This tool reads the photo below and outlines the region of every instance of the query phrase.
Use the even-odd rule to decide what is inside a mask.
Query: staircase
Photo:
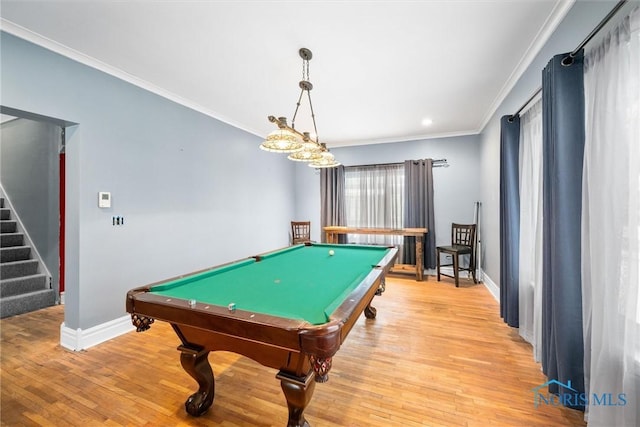
[[[23,233],[19,232],[17,220],[11,218],[11,209],[5,207],[5,199],[0,197],[0,318],[3,318],[37,310],[55,304],[55,292],[50,286],[48,275],[41,272],[38,260],[32,258],[31,247],[25,244],[25,237]]]

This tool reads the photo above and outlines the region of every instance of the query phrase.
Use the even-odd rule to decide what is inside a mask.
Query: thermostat
[[[98,206],[101,208],[110,208],[111,206],[111,193],[109,192],[99,192],[98,202]]]

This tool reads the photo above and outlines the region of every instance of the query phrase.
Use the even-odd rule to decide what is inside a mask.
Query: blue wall
[[[86,329],[125,315],[125,295],[130,288],[287,245],[289,224],[294,212],[294,165],[285,158],[258,150],[259,138],[108,75],[5,33],[0,33],[2,105],[79,124],[67,130],[67,204],[65,326],[72,329]],[[110,209],[97,208],[98,191],[111,191],[113,203]],[[112,225],[112,215],[125,216],[125,226],[116,227]]]

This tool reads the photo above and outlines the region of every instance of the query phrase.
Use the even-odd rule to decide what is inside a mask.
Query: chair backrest
[[[476,224],[459,224],[453,223],[451,231],[451,241],[452,245],[458,245],[469,246],[473,249],[475,249],[475,240]]]
[[[292,244],[296,244],[300,243],[309,242],[311,241],[310,234],[310,221],[291,221]]]

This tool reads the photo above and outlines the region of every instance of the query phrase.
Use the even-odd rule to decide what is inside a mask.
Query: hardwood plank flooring
[[[584,426],[583,413],[562,407],[546,406],[534,407],[534,395],[531,389],[547,381],[532,356],[531,347],[499,318],[499,306],[484,286],[462,281],[459,289],[448,279],[437,283],[433,277],[423,282],[389,276],[385,294],[373,300],[379,314],[375,320],[360,318],[335,358],[329,382],[318,385],[305,415],[313,426]],[[67,351],[58,344],[64,306],[57,306],[1,320],[0,374],[1,386],[0,421],[2,426],[280,426],[286,425],[287,415],[286,403],[273,369],[263,367],[249,359],[227,352],[212,353],[209,357],[215,374],[216,394],[213,406],[200,418],[189,417],[184,410],[184,400],[198,387],[180,366],[177,338],[168,324],[159,321],[144,333],[130,333],[81,352]]]

